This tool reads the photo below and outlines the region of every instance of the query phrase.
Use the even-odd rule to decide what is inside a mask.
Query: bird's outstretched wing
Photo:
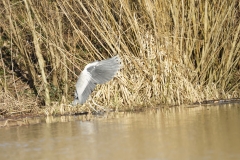
[[[75,101],[74,99],[75,104],[79,103],[81,104],[85,103],[85,102],[88,98],[91,93],[94,89],[96,85],[96,83],[94,83],[91,79],[91,75],[84,69],[81,73],[76,84]]]
[[[98,61],[88,64],[81,73],[76,84],[75,100],[74,100],[73,104],[77,104],[78,103],[83,104],[87,100],[89,96],[96,86],[96,84],[101,84],[106,83],[106,82],[111,80],[119,69],[120,69],[121,65],[121,59],[118,57],[120,56],[115,56],[111,58],[106,60]]]
[[[86,66],[85,68],[91,76],[93,82],[99,84],[101,84],[106,83],[106,82],[111,80],[119,69],[120,69],[121,65],[121,58],[120,60],[119,56],[115,56],[109,59],[95,62],[94,62]]]

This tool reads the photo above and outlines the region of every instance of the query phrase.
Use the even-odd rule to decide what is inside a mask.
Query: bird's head
[[[75,106],[79,103],[77,91],[75,91],[74,95],[74,99],[72,103],[70,104],[73,106]]]

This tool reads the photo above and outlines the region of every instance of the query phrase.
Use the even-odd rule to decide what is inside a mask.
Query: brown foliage
[[[77,76],[86,64],[95,60],[99,60],[119,54],[123,60],[124,67],[117,76],[117,78],[106,85],[99,86],[93,94],[95,100],[111,108],[119,108],[132,109],[137,106],[144,106],[152,104],[184,104],[209,99],[230,98],[239,97],[240,72],[239,39],[240,26],[239,19],[239,4],[237,0],[230,1],[226,0],[220,1],[214,0],[210,2],[199,1],[181,1],[177,0],[169,1],[129,1],[125,0],[115,1],[93,1],[75,0],[71,1],[63,0],[50,1],[46,0],[38,1],[24,0],[24,2],[18,1],[3,0],[0,4],[1,8],[0,24],[1,32],[1,47],[2,63],[9,72],[1,72],[1,85],[5,92],[10,84],[5,82],[11,78],[5,76],[14,75],[27,83],[37,96],[45,100],[45,104],[50,104],[50,101],[60,101],[64,99],[71,102]]]

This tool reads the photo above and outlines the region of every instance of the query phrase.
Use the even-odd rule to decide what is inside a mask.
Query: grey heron
[[[121,60],[119,56],[118,55],[111,58],[104,60],[100,61],[96,61],[86,65],[84,69],[78,78],[76,85],[75,98],[73,102],[72,103],[73,106],[76,106],[78,104],[84,104],[88,98],[89,96],[95,88],[97,84],[101,84],[105,83],[109,81],[114,77],[117,72],[121,67]]]

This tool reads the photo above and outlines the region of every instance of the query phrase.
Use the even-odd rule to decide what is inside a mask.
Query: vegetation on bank
[[[71,109],[67,106],[73,99],[76,80],[81,70],[90,62],[107,58],[117,54],[122,58],[124,66],[115,79],[104,85],[98,86],[92,95],[95,102],[108,108],[128,110],[143,106],[154,106],[158,104],[176,105],[193,103],[211,99],[240,98],[240,56],[239,51],[240,45],[239,41],[240,23],[240,8],[238,0],[205,1],[179,0],[166,1],[162,0],[151,1],[143,0],[95,0],[91,1],[85,0],[43,0],[39,1],[25,0],[1,0],[0,5],[0,37],[0,115],[14,112],[29,113],[38,112],[40,106],[52,106],[44,110],[44,114],[53,114],[58,111],[62,114]]]

